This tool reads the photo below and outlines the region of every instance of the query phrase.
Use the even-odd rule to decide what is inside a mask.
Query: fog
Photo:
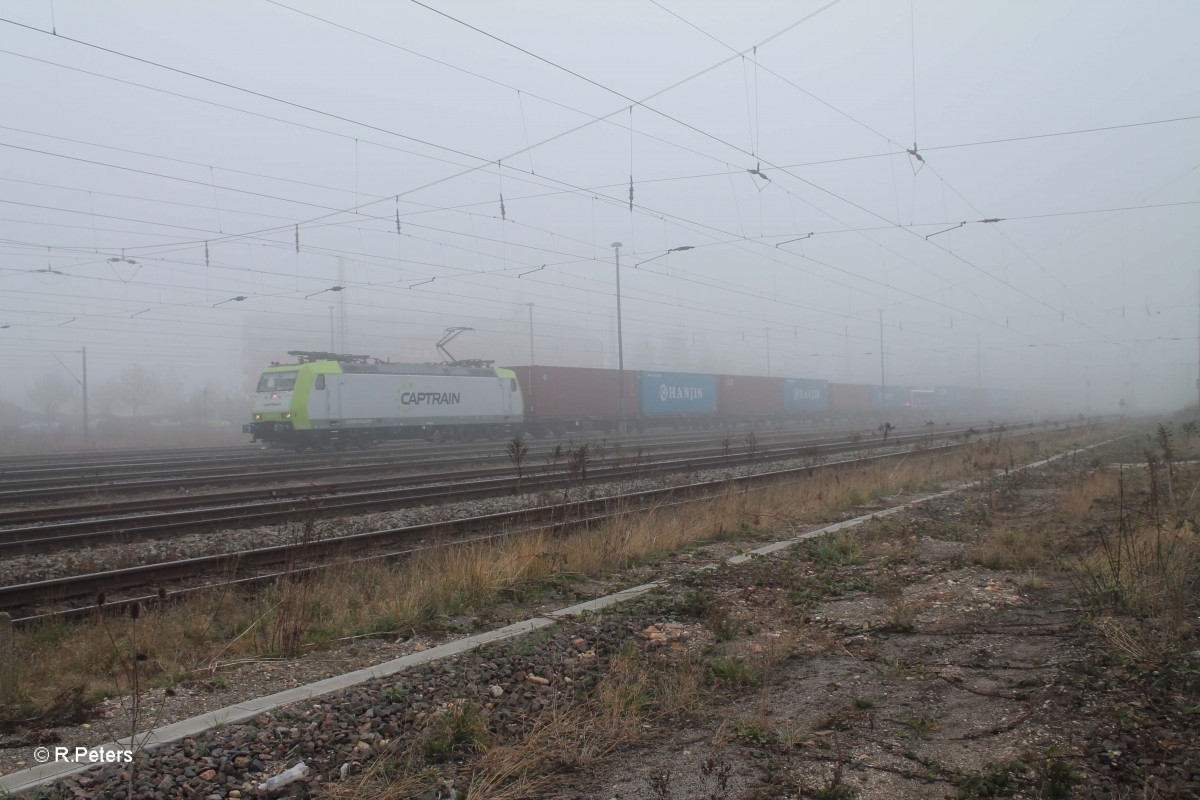
[[[135,414],[139,369],[161,387],[156,403],[215,403],[233,417],[261,367],[293,350],[333,350],[401,361],[438,361],[434,344],[450,326],[472,327],[449,346],[453,355],[513,364],[617,366],[617,241],[625,368],[777,375],[869,383],[981,386],[1043,391],[1069,412],[1169,410],[1196,401],[1200,246],[1200,3],[1051,2],[615,0],[606,3],[516,2],[95,2],[0,1],[0,161],[0,402],[38,413],[38,386],[76,395],[84,347],[95,404]]]

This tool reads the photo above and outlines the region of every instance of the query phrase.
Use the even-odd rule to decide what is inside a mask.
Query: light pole
[[[85,449],[90,445],[89,418],[88,411],[87,363],[87,359],[86,346],[81,349],[82,357],[82,401],[83,431]]]
[[[529,337],[530,363],[531,367],[536,364],[534,353],[534,342],[533,315],[534,303],[531,302],[527,303],[529,318]]]
[[[334,319],[335,306],[331,304],[328,306],[330,325],[330,353],[336,353]]]
[[[619,241],[611,244],[614,250],[615,264],[615,276],[617,315],[618,363],[619,398],[618,415],[618,432],[622,437],[627,433],[624,404],[625,394],[623,356],[623,345],[621,304],[619,251],[623,245]]]
[[[886,387],[885,374],[884,351],[883,314],[882,307],[879,312],[880,349],[880,357],[881,377],[880,398],[881,406],[884,402],[884,398]]]
[[[534,352],[534,342],[533,315],[534,303],[531,302],[527,303],[529,317],[529,340],[530,358],[529,403],[531,412],[536,413],[536,408],[535,389],[537,381],[534,366],[536,363]]]

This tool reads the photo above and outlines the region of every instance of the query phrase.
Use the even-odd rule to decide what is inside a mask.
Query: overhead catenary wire
[[[817,11],[801,20],[796,23],[795,23],[787,28],[764,41],[769,41],[774,38],[775,38],[788,30],[789,30],[804,21],[805,21],[813,16],[815,16],[815,14],[819,13],[834,4],[835,3],[831,3],[824,7],[823,7]],[[804,181],[804,182],[809,184],[820,190],[828,193],[835,197],[837,197],[842,200],[846,202],[849,202],[862,210],[867,211],[869,212],[867,213],[873,213],[868,210],[849,201],[844,198],[842,198],[835,193],[830,192],[822,187],[816,186],[815,184],[811,184],[811,182]],[[976,265],[973,264],[965,259],[961,258],[960,256],[956,256],[960,260],[969,265],[974,269],[981,272],[981,273],[993,278],[994,280],[997,277],[993,275],[985,270],[983,270]],[[1033,300],[1036,302],[1041,302],[1035,297],[1026,292],[1024,292],[1017,287],[1014,287],[1009,284],[1005,281],[1000,281],[1003,283],[1016,291],[1021,292],[1027,296],[1028,298]],[[154,64],[157,66],[162,66],[160,65],[159,65],[155,62],[151,62],[145,59],[141,59],[135,56],[126,56],[128,57],[134,58],[136,60],[141,61],[145,63],[149,63]],[[128,54],[126,54],[120,53],[116,51],[110,50],[109,48],[105,48],[101,47],[100,49],[119,55],[125,56]],[[218,84],[230,86],[231,88],[235,88],[242,91],[241,87],[236,87],[231,84],[226,84],[225,82],[217,81]],[[711,135],[707,134],[704,132],[697,129],[692,126],[688,126],[688,127],[692,127],[693,130],[695,130],[703,135],[708,136],[715,139],[717,138],[715,137],[711,137]],[[249,91],[250,93],[255,94],[260,96],[269,97],[271,97],[267,95],[263,95],[262,93],[255,92],[252,90],[246,90],[244,91]],[[175,70],[175,68],[168,67],[164,67],[164,68],[171,69],[175,71],[183,72],[185,74],[193,74],[186,71]],[[668,89],[663,90],[657,93],[656,94],[656,95],[652,95],[652,97],[657,95],[662,93],[662,91],[666,91],[670,89],[672,87],[668,87]],[[30,26],[21,26],[23,27],[27,27],[31,29],[32,30],[39,30],[39,32],[41,32],[39,29],[33,28]],[[429,8],[429,7],[421,3],[417,3],[417,5],[420,5],[424,7]],[[85,42],[80,42],[89,46],[96,46]],[[697,75],[702,74],[706,71],[708,71],[709,70],[705,70],[698,73],[697,74]],[[692,76],[684,80],[690,80],[696,76]],[[208,80],[201,76],[197,76],[195,77],[199,77],[203,80]],[[528,52],[519,47],[516,49],[521,49],[523,53],[524,52]],[[443,16],[447,16],[449,18],[454,19],[448,15],[443,14]],[[602,87],[609,91],[614,91],[610,89],[606,89],[608,87]],[[509,43],[505,42],[505,43],[510,45],[511,46],[516,46]],[[533,54],[529,54],[535,56],[533,57],[539,58],[541,58]],[[504,41],[499,39],[496,37],[492,37],[497,39],[499,41]],[[672,85],[679,85],[679,81],[677,83]],[[686,127],[686,123],[681,123],[679,124],[684,124]],[[661,112],[656,111],[656,113],[660,113],[661,115]],[[717,141],[724,141],[722,140],[721,140],[717,139]],[[74,41],[81,41],[79,40],[71,40]],[[437,10],[435,9],[430,9],[435,11]],[[553,63],[548,61],[547,61],[547,63]],[[545,59],[541,59],[541,60],[546,61]],[[601,86],[600,84],[596,84],[596,85]],[[12,22],[8,20],[4,20],[10,22]],[[489,35],[490,37],[490,34],[486,34],[484,35]],[[566,71],[570,72],[572,71],[568,70]],[[726,141],[725,144],[729,144]],[[420,188],[425,188],[423,187],[417,187]],[[467,25],[469,26],[467,27],[473,27],[471,26]],[[441,12],[436,12],[439,13],[443,13]],[[16,24],[20,24],[18,23],[13,23]],[[285,102],[289,102],[287,101],[282,101]],[[572,72],[572,74],[576,74],[574,73]],[[579,76],[577,77],[581,77],[583,76]],[[273,98],[271,99],[275,99],[277,98]],[[678,120],[674,120],[677,121],[678,123]],[[803,182],[803,179],[799,179],[802,180]],[[1044,302],[1043,305],[1045,305]],[[466,23],[461,23],[464,24]],[[619,94],[621,93],[616,93]],[[653,110],[655,109],[650,109]],[[953,255],[955,254],[950,254]]]

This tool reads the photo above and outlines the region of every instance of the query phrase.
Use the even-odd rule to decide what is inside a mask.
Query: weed
[[[517,482],[515,488],[515,493],[520,493],[523,476],[523,470],[528,454],[528,447],[524,440],[519,436],[512,439],[506,446],[506,452],[510,461],[513,463],[517,471]]]
[[[734,731],[736,737],[745,744],[761,746],[770,743],[774,738],[770,729],[759,719],[740,719],[735,722]]]
[[[486,720],[477,707],[465,701],[456,701],[436,716],[423,741],[423,753],[426,759],[435,762],[446,762],[459,753],[477,752],[483,749],[490,740]]]
[[[915,736],[926,736],[939,730],[941,725],[937,720],[927,716],[920,716],[918,717],[911,717],[902,721],[902,724],[912,732]]]
[[[714,683],[734,686],[743,685],[751,685],[758,682],[759,678],[757,670],[744,660],[735,658],[723,657],[711,660],[708,666],[710,678]]]
[[[985,798],[1012,797],[1019,787],[1020,777],[1028,771],[1027,765],[1020,761],[1013,761],[1006,764],[989,763],[983,772],[967,778],[960,788],[958,795],[960,800],[973,800]]]
[[[999,570],[1024,571],[1044,564],[1049,560],[1050,544],[1047,533],[1043,530],[1012,530],[1000,528],[992,530],[979,545],[969,551],[968,556],[972,561],[990,569]]]
[[[574,480],[585,481],[587,478],[587,470],[591,460],[591,456],[588,443],[584,442],[577,446],[573,447],[569,447],[567,455],[567,471],[570,478]]]
[[[1066,762],[1060,759],[1054,759],[1039,764],[1037,772],[1042,796],[1051,800],[1064,800],[1070,796],[1073,788],[1083,782],[1082,776],[1078,773]]]
[[[842,531],[833,536],[822,537],[815,546],[812,551],[817,563],[823,566],[839,566],[858,565],[864,563],[865,559],[858,541],[853,535]]]

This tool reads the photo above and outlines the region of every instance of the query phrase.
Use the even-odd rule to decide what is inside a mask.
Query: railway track
[[[257,450],[254,457],[219,464],[187,461],[151,462],[111,466],[91,465],[85,468],[57,467],[51,470],[27,470],[0,477],[0,505],[152,492],[157,490],[245,484],[249,482],[280,483],[326,478],[334,471],[341,475],[363,475],[389,471],[408,471],[468,463],[507,460],[504,443],[480,447],[416,445],[390,447],[384,452],[336,453],[302,457],[290,452],[265,456]],[[698,438],[677,436],[637,439],[637,445],[643,449],[685,448],[694,445]],[[531,443],[530,450],[535,456],[553,449],[549,444]],[[830,436],[817,431],[804,436]]]
[[[171,561],[28,583],[0,588],[0,608],[29,608],[143,586],[160,585],[174,581],[194,580],[197,576],[219,574],[242,583],[271,577],[245,574],[286,563],[299,567],[315,562],[327,566],[369,549],[407,543],[423,537],[464,537],[480,531],[533,525],[550,521],[562,526],[577,518],[589,519],[650,504],[689,499],[711,494],[747,481],[758,483],[775,482],[813,471],[913,456],[913,451],[907,450],[814,466],[796,466],[750,475],[737,475],[680,486],[621,494],[568,505],[553,505],[461,519],[364,532],[345,536]],[[928,447],[917,454],[922,457],[954,451],[967,445],[964,441]],[[67,609],[54,614],[68,616],[89,613],[87,609]],[[1044,432],[1039,428],[1019,435]]]
[[[203,454],[199,457],[179,457],[173,452],[118,459],[93,459],[84,453],[82,463],[46,463],[19,461],[0,462],[0,505],[86,499],[162,491],[260,483],[279,484],[323,478],[335,469],[341,474],[362,475],[385,471],[402,471],[439,465],[446,467],[456,463],[506,460],[505,442],[438,445],[405,441],[366,451],[347,451],[300,455],[289,451],[242,450],[233,454]],[[639,435],[622,440],[593,437],[580,439],[605,450],[683,448],[714,439],[714,430],[690,433],[677,432]],[[800,439],[834,440],[861,432],[848,429],[786,429],[778,431],[760,431],[755,434],[764,446],[781,439],[792,441]],[[533,455],[544,453],[565,442],[527,441]],[[921,426],[895,430],[896,435],[927,430]],[[740,440],[745,433],[730,433],[730,438]]]
[[[243,489],[199,498],[165,498],[29,511],[0,511],[0,555],[38,553],[61,548],[116,541],[127,542],[204,529],[244,527],[282,521],[299,514],[311,517],[386,510],[516,493],[518,486],[525,492],[547,491],[583,482],[566,465],[531,467],[519,479],[511,466],[379,478],[281,490]],[[589,468],[588,483],[647,477],[673,471],[736,467],[803,455],[815,458],[861,449],[910,445],[930,441],[924,432],[865,443],[826,440],[789,442],[762,449],[710,447],[665,455],[650,461],[620,459]],[[940,438],[957,438],[971,429],[942,431]]]

